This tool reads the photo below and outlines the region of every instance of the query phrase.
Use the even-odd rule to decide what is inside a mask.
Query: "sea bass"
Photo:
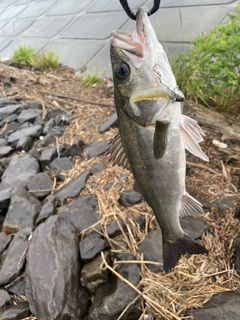
[[[110,51],[114,84],[114,95],[119,123],[119,133],[115,138],[110,149],[111,159],[116,163],[131,170],[135,181],[135,187],[143,196],[145,200],[152,209],[162,230],[163,244],[163,261],[165,273],[171,271],[175,266],[183,254],[208,254],[207,249],[197,242],[186,235],[182,229],[179,220],[179,216],[202,213],[202,205],[185,191],[185,170],[186,166],[185,149],[207,161],[207,157],[201,149],[198,143],[202,141],[203,132],[196,122],[190,118],[182,115],[182,105],[184,97],[177,85],[165,52],[158,40],[154,30],[146,13],[140,8],[137,13],[136,24],[136,30],[131,34],[120,31],[113,31],[111,39],[111,47]]]

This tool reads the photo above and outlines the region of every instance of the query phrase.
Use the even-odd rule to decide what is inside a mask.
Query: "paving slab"
[[[0,20],[0,29],[4,27],[9,21],[10,20]]]
[[[122,7],[119,1],[99,0],[101,1],[94,1],[91,6],[87,9],[87,12],[98,12],[117,11],[123,11]],[[144,5],[147,1],[145,0],[132,0],[128,2],[131,6],[132,11],[133,10],[138,8],[139,7]],[[152,6],[153,2],[153,0],[151,4]]]
[[[79,17],[61,33],[61,38],[89,39],[106,39],[110,37],[111,31],[117,28],[121,28],[125,24],[128,19],[124,12],[105,12],[101,14],[89,14],[83,15]]]
[[[33,0],[17,0],[16,3],[15,1],[13,5],[15,6],[25,4],[29,4],[35,1]]]
[[[0,26],[0,36],[4,36],[4,35],[8,37],[8,36],[15,37],[20,34],[30,26],[36,19],[32,19],[30,18],[28,19],[14,19],[10,21],[9,22],[6,26],[2,28]]]
[[[86,9],[93,1],[94,0],[80,0],[82,1],[76,0],[62,0],[60,6],[59,3],[57,3],[46,13],[47,17],[49,15],[61,15],[72,14],[76,14]]]
[[[11,5],[15,2],[17,1],[15,0],[2,0],[0,3],[0,8],[3,7],[7,7]]]
[[[7,38],[3,37],[0,37],[0,52],[2,50],[12,42],[12,39]]]
[[[3,19],[11,19],[18,15],[21,11],[26,8],[26,5],[20,5],[18,6],[12,6],[8,8],[7,8],[1,13],[0,14],[0,20]]]
[[[26,8],[18,17],[24,18],[33,17],[38,17],[42,15],[43,14],[56,3],[56,0],[50,0],[46,1],[37,3],[38,2],[29,4]]]
[[[55,17],[42,17],[34,22],[29,28],[22,33],[23,38],[24,37],[43,37],[50,38],[56,35],[57,34],[72,21],[72,17],[71,16],[65,17],[67,16],[57,16]]]

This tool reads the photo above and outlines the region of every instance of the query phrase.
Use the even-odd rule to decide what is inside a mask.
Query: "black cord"
[[[134,14],[130,8],[127,0],[119,0],[123,8],[126,13],[132,20],[136,20],[136,14]],[[153,7],[149,10],[147,14],[148,14],[148,16],[152,15],[153,14],[159,9],[161,0],[154,0]]]

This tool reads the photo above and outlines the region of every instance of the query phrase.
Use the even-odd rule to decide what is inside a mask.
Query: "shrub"
[[[93,87],[97,85],[97,84],[100,80],[100,78],[95,74],[88,74],[90,75],[86,75],[88,76],[82,80],[82,85],[88,87]]]
[[[10,60],[10,64],[18,66],[23,66],[30,65],[33,58],[36,53],[36,49],[30,46],[20,46],[15,50],[13,52],[12,57]]]
[[[178,83],[186,95],[201,101],[208,106],[215,106],[221,111],[225,111],[240,112],[239,104],[240,100],[239,91],[240,93],[240,36],[240,5],[238,5],[232,14],[227,14],[229,19],[227,23],[215,26],[207,35],[203,34],[194,39],[193,47],[189,53],[182,53],[177,60],[173,63],[172,67]]]
[[[49,49],[46,53],[40,53],[34,56],[31,61],[31,65],[41,70],[42,71],[49,71],[50,69],[58,67],[60,62],[60,54],[55,55],[54,50]]]

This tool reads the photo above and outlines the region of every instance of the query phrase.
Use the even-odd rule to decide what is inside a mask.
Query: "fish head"
[[[115,101],[117,109],[119,108],[135,121],[145,126],[146,125],[154,124],[159,117],[166,117],[165,113],[167,108],[175,101],[183,101],[180,90],[177,87],[175,78],[173,74],[166,54],[162,46],[159,42],[146,12],[140,8],[137,13],[136,18],[136,30],[131,34],[121,31],[113,31],[110,43],[111,44],[110,53],[112,66],[115,95]]]

